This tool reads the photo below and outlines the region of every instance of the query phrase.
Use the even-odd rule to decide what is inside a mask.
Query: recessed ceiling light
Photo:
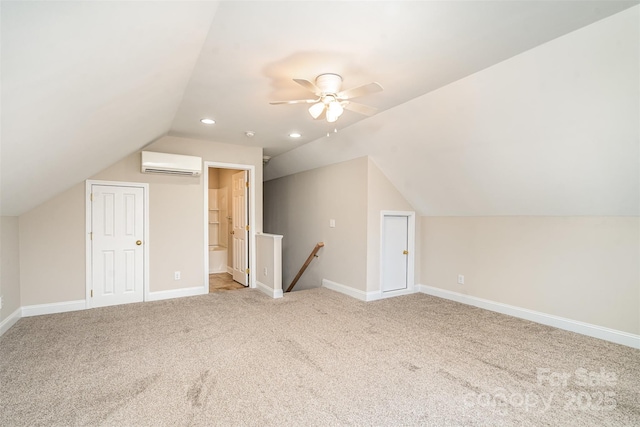
[[[294,133],[291,133],[288,135],[292,138],[300,138],[301,136],[301,134],[296,132],[292,132]]]
[[[204,124],[211,125],[211,124],[215,124],[215,120],[208,118],[202,118],[200,121]]]
[[[246,131],[245,133],[246,137],[251,138],[255,136],[255,132],[251,131]]]

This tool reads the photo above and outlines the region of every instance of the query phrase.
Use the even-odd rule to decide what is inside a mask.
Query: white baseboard
[[[385,292],[377,291],[373,291],[367,292],[355,289],[351,287],[335,282],[326,279],[322,279],[322,286],[327,288],[347,295],[360,300],[368,302],[388,298],[404,295],[412,294],[416,292],[416,289],[406,289],[402,290]]]
[[[633,334],[561,317],[514,306],[438,288],[426,285],[416,285],[417,291],[434,296],[508,315],[588,336],[635,348],[640,350],[640,335]]]
[[[261,282],[256,280],[256,288],[271,297],[275,299],[276,298],[281,298],[283,297],[283,293],[282,289],[280,289],[276,290]]]
[[[179,289],[167,290],[163,291],[149,292],[144,301],[157,301],[169,299],[193,296],[206,294],[210,291],[207,288],[200,286],[199,287],[183,288]]]
[[[15,324],[22,316],[22,309],[18,308],[11,314],[1,322],[0,323],[0,337]]]
[[[73,301],[25,306],[18,309],[8,317],[0,323],[0,336],[3,334],[21,318],[42,315],[53,314],[87,309],[85,300],[77,300]],[[146,297],[145,301],[155,301],[167,299],[191,296],[200,295],[208,293],[208,288],[200,287],[179,289],[163,291],[151,292]]]
[[[362,301],[371,301],[377,299],[379,292],[366,292],[349,287],[326,279],[322,279],[322,286],[327,288],[347,295]]]
[[[640,350],[640,335],[633,334],[574,320],[480,298],[426,285],[416,285],[413,290],[397,291],[393,293],[364,292],[323,278],[322,286],[358,299],[364,301],[372,301],[384,298],[419,292],[500,313],[509,315],[542,324],[631,347]],[[82,310],[86,309],[86,302],[82,300],[66,302],[24,306],[18,309],[0,323],[0,337],[22,317],[26,317]],[[181,289],[152,292],[148,294],[146,301],[153,301],[206,294],[208,290],[203,287],[195,287]],[[279,298],[283,296],[282,290],[275,290],[256,280],[256,287],[260,290],[273,298]]]
[[[401,290],[390,291],[384,292],[380,291],[376,292],[368,292],[369,298],[371,298],[366,300],[369,301],[395,297],[405,295],[413,294],[417,292],[415,287]]]
[[[22,317],[28,317],[41,315],[52,314],[74,311],[82,310],[86,309],[86,300],[77,300],[75,301],[71,301],[55,303],[44,304],[25,306],[22,307]]]

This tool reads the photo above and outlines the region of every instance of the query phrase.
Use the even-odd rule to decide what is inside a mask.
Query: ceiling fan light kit
[[[315,84],[305,79],[292,79],[297,83],[316,95],[317,99],[310,99],[283,101],[274,101],[270,103],[273,105],[286,104],[297,104],[302,103],[309,104],[313,104],[308,110],[313,119],[320,119],[323,115],[329,123],[335,122],[343,113],[345,109],[369,116],[377,112],[376,108],[350,101],[353,98],[384,90],[379,83],[375,82],[353,88],[348,90],[340,91],[342,79],[340,75],[332,73],[325,73],[316,77]]]
[[[327,106],[326,112],[326,116],[327,122],[332,123],[336,121],[340,117],[344,111],[344,109],[340,102],[336,100],[332,100]]]
[[[318,102],[318,103],[312,105],[308,110],[310,114],[314,119],[318,119],[320,116],[324,111],[325,107],[323,103],[322,102]]]

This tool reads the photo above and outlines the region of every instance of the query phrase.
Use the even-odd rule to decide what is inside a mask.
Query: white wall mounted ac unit
[[[200,157],[162,153],[156,152],[142,151],[141,156],[141,171],[144,173],[153,173],[178,175],[197,176],[201,174],[202,170],[202,160]]]

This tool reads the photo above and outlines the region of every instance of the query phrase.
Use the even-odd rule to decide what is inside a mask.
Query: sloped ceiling
[[[525,215],[577,216],[640,215],[640,7],[636,7],[564,36],[354,125],[330,137],[312,142],[273,159],[265,170],[266,180],[362,156],[368,154],[421,215],[448,216]]]
[[[428,93],[514,56],[637,4],[613,1],[341,2],[272,1],[250,2],[2,2],[2,140],[1,153],[2,215],[18,215],[166,134],[263,147],[266,155],[275,156],[264,172],[272,178],[301,169],[290,165],[293,160],[308,168],[345,159],[352,154],[370,155],[422,214],[511,214],[514,209],[505,204],[518,190],[499,180],[490,180],[484,194],[459,191],[471,187],[480,169],[471,147],[462,149],[453,157],[465,160],[449,185],[453,192],[445,194],[436,188],[416,190],[403,183],[415,181],[415,175],[403,171],[375,144],[354,149],[333,143],[345,138],[361,141],[391,140],[407,158],[430,158],[428,144],[406,144],[405,134],[377,132],[389,128],[390,121],[414,123],[413,131],[424,135],[433,130],[421,118],[438,112]],[[346,88],[378,80],[385,88],[383,92],[358,99],[382,111],[369,119],[347,111],[334,126],[311,120],[304,106],[271,106],[267,102],[309,96],[292,78],[312,79],[323,72],[341,73]],[[501,198],[488,209],[475,203],[478,196]],[[433,167],[429,180],[439,182],[452,177]],[[519,206],[516,213],[546,214],[532,206]],[[198,119],[212,116],[218,123],[204,127]],[[304,135],[297,141],[287,137],[293,130]],[[588,213],[584,205],[574,204],[572,211]],[[338,130],[327,146],[325,134]],[[256,133],[252,139],[244,135],[248,129]]]
[[[2,2],[2,130],[1,163],[2,215],[19,215],[92,175],[168,132],[210,27],[217,5],[213,2]]]

